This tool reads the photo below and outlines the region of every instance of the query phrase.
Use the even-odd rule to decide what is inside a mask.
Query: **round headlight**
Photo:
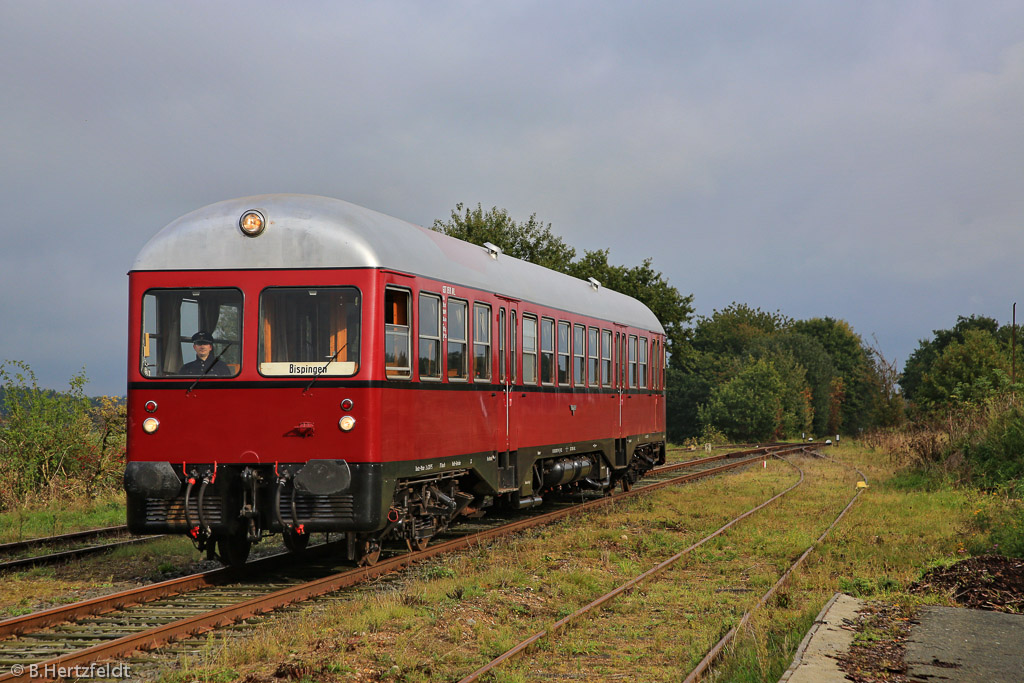
[[[239,226],[243,233],[248,236],[253,237],[257,236],[262,233],[266,225],[265,217],[258,210],[249,210],[242,215],[239,221]]]
[[[143,429],[146,433],[150,434],[155,433],[158,429],[160,424],[158,420],[153,417],[149,417],[144,420],[142,424]]]
[[[339,428],[343,431],[347,432],[354,428],[356,422],[355,418],[350,415],[347,415],[342,417],[339,421]]]

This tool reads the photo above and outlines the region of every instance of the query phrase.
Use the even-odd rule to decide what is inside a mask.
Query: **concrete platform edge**
[[[842,628],[844,622],[851,622],[865,602],[841,593],[836,593],[824,606],[815,619],[813,624],[798,647],[792,663],[779,680],[779,683],[825,683],[846,681],[845,676],[830,653],[845,652],[853,641],[854,633]]]

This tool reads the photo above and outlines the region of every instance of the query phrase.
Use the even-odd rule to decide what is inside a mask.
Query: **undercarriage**
[[[401,546],[420,551],[461,516],[478,516],[491,503],[518,509],[541,504],[546,493],[581,490],[609,493],[619,484],[626,491],[652,467],[664,463],[664,443],[638,445],[626,467],[611,468],[599,452],[549,458],[533,462],[532,487],[498,494],[467,469],[420,477],[395,479],[392,490],[380,464],[350,464],[340,460],[319,460],[296,464],[218,466],[215,462],[174,467],[165,462],[131,462],[125,472],[129,529],[138,534],[186,533],[199,550],[231,567],[244,564],[254,543],[279,532],[287,549],[298,554],[307,548],[311,532],[343,535],[348,559],[363,566],[375,563],[385,547]]]

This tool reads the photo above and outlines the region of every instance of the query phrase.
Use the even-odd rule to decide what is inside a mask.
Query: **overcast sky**
[[[428,227],[460,202],[507,208],[518,220],[535,213],[576,249],[611,248],[611,261],[632,266],[646,257],[706,315],[735,301],[800,318],[841,317],[901,365],[920,339],[955,323],[957,315],[986,314],[1009,323],[1012,301],[1024,297],[1024,2],[553,2],[128,2],[0,0],[0,359],[27,360],[45,385],[60,388],[84,364],[93,394],[124,394],[126,381],[127,271],[136,253],[153,234],[183,213],[223,199],[274,191],[330,195]]]

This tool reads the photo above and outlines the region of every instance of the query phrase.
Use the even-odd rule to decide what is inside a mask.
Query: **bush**
[[[48,499],[58,495],[82,493],[93,497],[100,489],[116,486],[124,464],[125,408],[122,401],[104,396],[94,404],[83,392],[87,379],[83,369],[70,378],[68,392],[58,392],[40,388],[36,376],[28,364],[20,361],[0,362],[0,384],[3,388],[3,417],[0,423],[0,461],[8,482],[0,493],[0,510],[17,506],[34,497]]]
[[[983,487],[997,487],[1024,491],[1024,460],[1021,456],[1024,452],[1024,412],[1019,405],[1010,405],[1007,409],[990,411],[986,424],[974,434],[964,439],[961,449],[964,459],[972,469],[975,483]]]
[[[1024,557],[1024,510],[1019,505],[1008,505],[1004,504],[1004,508],[997,510],[979,509],[975,515],[974,525],[976,533],[971,535],[965,549],[970,555],[999,554],[1009,557]]]
[[[698,416],[700,421],[738,441],[753,440],[759,441],[773,438],[782,423],[784,383],[772,361],[751,358],[743,368],[729,381],[714,388],[707,403],[698,407]]]
[[[870,448],[886,452],[895,463],[920,468],[943,462],[949,450],[949,435],[945,430],[934,424],[917,424],[909,427],[880,429],[865,434],[861,440]]]

